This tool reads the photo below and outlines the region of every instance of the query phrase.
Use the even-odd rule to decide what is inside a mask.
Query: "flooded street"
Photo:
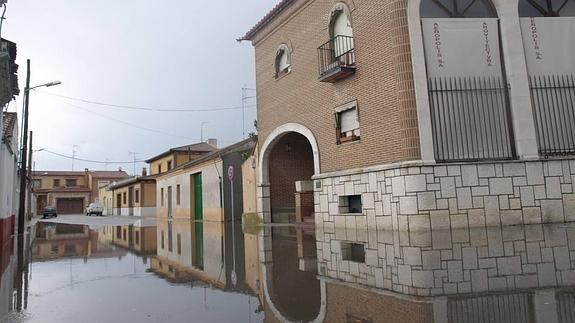
[[[575,317],[575,225],[542,225],[458,231],[435,231],[421,235],[406,235],[383,231],[364,232],[351,229],[329,233],[322,227],[285,225],[243,230],[239,224],[158,219],[127,225],[97,225],[39,222],[30,230],[31,241],[19,270],[17,254],[9,255],[16,241],[8,241],[2,252],[1,322],[339,322],[573,322]]]

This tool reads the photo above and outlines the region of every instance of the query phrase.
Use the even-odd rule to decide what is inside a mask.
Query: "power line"
[[[196,108],[161,108],[147,107],[124,105],[107,103],[85,99],[73,97],[42,91],[37,91],[45,94],[58,97],[85,103],[97,105],[116,108],[134,110],[150,111],[161,112],[209,112],[216,111],[239,110],[245,108],[251,108],[256,107],[256,105],[227,107]]]
[[[113,118],[107,115],[101,114],[87,109],[67,102],[60,100],[59,101],[67,105],[81,110],[101,117],[107,119],[131,126],[135,128],[169,136],[183,139],[192,140],[196,140],[194,139],[189,137],[178,135],[173,134],[159,130],[145,127],[141,126],[128,122],[119,119]]]
[[[141,160],[121,161],[110,161],[108,160],[104,161],[85,159],[74,156],[71,156],[59,153],[46,149],[42,150],[42,152],[45,152],[64,158],[80,161],[92,163],[105,164],[131,164],[137,162],[145,162],[145,160]]]

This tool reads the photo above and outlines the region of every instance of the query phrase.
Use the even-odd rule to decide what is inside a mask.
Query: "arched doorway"
[[[260,211],[263,215],[264,222],[291,223],[298,221],[313,221],[313,189],[312,176],[319,173],[319,155],[317,143],[310,130],[300,124],[286,124],[274,130],[268,137],[262,146],[260,157],[260,170],[261,206]]]

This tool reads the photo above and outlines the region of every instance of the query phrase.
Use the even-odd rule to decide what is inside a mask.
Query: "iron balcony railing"
[[[338,35],[322,45],[318,48],[319,70],[320,77],[330,73],[334,70],[342,67],[355,68],[355,62],[354,41],[353,37],[349,36]]]
[[[575,154],[575,79],[573,75],[554,75],[550,76],[530,76],[530,84],[536,129],[540,155],[545,156]]]
[[[509,104],[508,89],[506,83],[501,77],[441,77],[428,80],[435,159],[439,162],[515,159],[514,143]]]

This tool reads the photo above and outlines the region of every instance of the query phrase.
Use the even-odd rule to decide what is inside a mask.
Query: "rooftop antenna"
[[[77,145],[73,145],[72,156],[72,171],[74,171],[74,166],[77,150],[76,152]]]
[[[140,153],[136,152],[131,152],[130,150],[129,154],[132,155],[133,155],[133,176],[136,176],[136,167],[137,155]]]
[[[254,96],[248,96],[247,93],[248,90],[252,91],[256,91],[257,90],[252,88],[248,88],[246,86],[242,87],[242,136],[244,140],[246,138],[245,127],[245,104],[247,100],[251,98],[255,98],[255,94]]]
[[[202,121],[201,124],[201,142],[204,142],[203,129],[204,125],[208,123],[209,122],[206,122]]]

